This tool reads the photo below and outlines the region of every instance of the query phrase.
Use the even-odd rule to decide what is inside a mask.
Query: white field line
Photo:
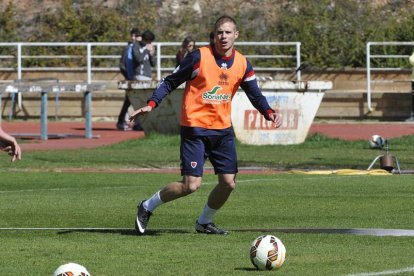
[[[345,276],[370,276],[389,275],[395,275],[403,273],[414,272],[414,266],[411,267],[403,268],[404,269],[388,270],[380,272],[369,272],[365,273],[349,274]]]
[[[227,229],[236,232],[260,232],[273,233],[277,232],[286,233],[319,234],[336,234],[357,235],[380,236],[392,236],[396,237],[407,236],[414,237],[414,230],[400,229],[382,229],[370,228],[362,229],[358,228],[352,229],[339,229],[317,228],[268,228],[264,229],[256,228],[245,228],[243,229]],[[93,227],[28,227],[0,227],[0,231],[48,231],[52,230],[57,231],[83,231],[88,232],[127,231],[131,232],[136,230],[129,228]],[[193,229],[181,228],[155,228],[150,231],[168,231],[189,232]],[[364,274],[355,274],[358,275],[366,275]]]
[[[35,189],[13,190],[0,190],[0,194],[18,193],[25,192],[33,192],[56,191],[79,190],[79,188],[77,187],[74,187],[70,188],[57,188],[39,189]],[[236,178],[236,183],[245,183],[261,181],[266,181],[270,182],[279,181],[286,181],[289,179],[271,178],[256,178],[258,179],[253,179],[237,180]],[[137,188],[145,186],[149,186],[147,185],[138,185],[136,186],[110,186],[98,187],[98,186],[95,188],[102,189],[122,189]],[[315,180],[338,177],[334,175],[330,176],[332,175],[328,176],[316,177],[306,177],[301,179],[308,180]],[[203,185],[213,185],[217,184],[217,180],[213,182],[203,182]],[[355,177],[355,175],[351,176],[341,176],[341,178],[350,177]],[[366,177],[366,175],[359,175],[362,176]]]
[[[58,188],[38,189],[30,189],[18,190],[4,191],[0,191],[0,194],[19,193],[22,192],[30,192],[28,193],[35,192],[39,192],[58,191],[78,190],[81,188],[77,187],[73,187],[71,188]],[[95,188],[104,189],[123,189],[132,188],[143,187],[143,185],[139,185],[141,186],[111,186],[101,187],[97,187]]]

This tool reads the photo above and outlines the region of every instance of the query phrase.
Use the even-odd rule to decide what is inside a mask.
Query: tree
[[[10,1],[3,12],[0,12],[0,41],[7,42],[14,42],[19,41],[19,37],[17,32],[19,29],[20,24],[19,23],[16,18],[16,9],[14,3]]]
[[[129,37],[130,28],[137,27],[142,31],[148,29],[154,32],[158,41],[173,41],[180,42],[185,36],[190,35],[197,41],[207,42],[215,21],[219,16],[226,14],[235,18],[240,32],[239,41],[273,41],[288,42],[297,41],[302,43],[301,51],[303,60],[308,62],[314,67],[322,68],[365,67],[366,43],[370,41],[414,41],[414,33],[411,29],[414,24],[414,7],[411,1],[397,0],[382,2],[359,0],[253,0],[249,1],[239,0],[228,0],[217,5],[217,0],[198,0],[194,1],[182,0],[120,0],[115,8],[106,8],[104,4],[105,0],[81,1],[62,0],[62,8],[50,7],[40,13],[31,21],[26,21],[24,17],[17,18],[13,1],[0,13],[0,40],[5,41],[99,42],[126,41]],[[385,47],[377,54],[411,54],[412,48],[392,47]],[[249,47],[241,52],[267,53],[265,47]],[[377,60],[378,64],[400,64],[401,60]],[[273,54],[284,50],[274,50]]]
[[[348,66],[355,67],[363,66],[365,59],[365,45],[368,39],[372,36],[376,26],[377,20],[373,20],[376,11],[375,8],[369,5],[362,5],[355,1],[342,1],[324,0],[315,2],[311,6],[307,0],[295,0],[290,2],[283,6],[280,15],[277,31],[281,40],[286,41],[302,41],[302,57],[313,66],[318,67],[344,67]]]

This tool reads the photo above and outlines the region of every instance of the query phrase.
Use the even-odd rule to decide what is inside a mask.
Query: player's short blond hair
[[[237,24],[235,20],[235,19],[230,16],[226,15],[224,15],[220,17],[216,20],[215,24],[215,28],[214,30],[216,31],[218,27],[225,23],[230,22],[234,24],[235,28],[236,31],[237,29]]]

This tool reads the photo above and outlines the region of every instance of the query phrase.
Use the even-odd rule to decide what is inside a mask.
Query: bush
[[[318,1],[296,0],[285,1],[279,0],[253,0],[248,2],[241,0],[230,0],[217,5],[211,5],[211,1],[199,0],[196,8],[193,1],[173,1],[179,5],[175,7],[170,0],[140,0],[120,0],[115,8],[104,8],[99,1],[86,1],[82,4],[67,0],[63,0],[62,8],[57,10],[46,10],[39,14],[29,22],[24,21],[26,17],[16,15],[14,3],[10,2],[4,11],[0,11],[0,40],[5,41],[42,41],[87,42],[126,41],[129,37],[129,30],[137,25],[141,30],[149,29],[156,33],[156,41],[180,41],[189,34],[199,41],[208,41],[208,34],[212,30],[215,19],[222,14],[229,14],[237,20],[240,33],[239,41],[302,41],[302,59],[317,68],[365,67],[365,46],[368,41],[414,41],[414,33],[411,29],[414,24],[414,8],[409,1],[396,0],[386,2],[347,0],[322,0]],[[379,54],[412,54],[412,47],[384,47]],[[408,67],[407,61],[395,60],[389,61],[377,60],[377,64]],[[36,25],[36,31],[27,31],[33,29]]]

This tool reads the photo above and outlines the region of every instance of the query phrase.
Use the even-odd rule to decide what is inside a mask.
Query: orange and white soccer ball
[[[257,269],[262,270],[275,270],[280,268],[283,264],[285,260],[286,253],[286,249],[284,245],[281,240],[276,237],[272,235],[264,235],[260,236],[253,241],[250,248],[250,259],[252,263]]]
[[[74,263],[68,263],[60,266],[56,269],[53,275],[56,276],[90,276],[90,274],[84,266]]]

